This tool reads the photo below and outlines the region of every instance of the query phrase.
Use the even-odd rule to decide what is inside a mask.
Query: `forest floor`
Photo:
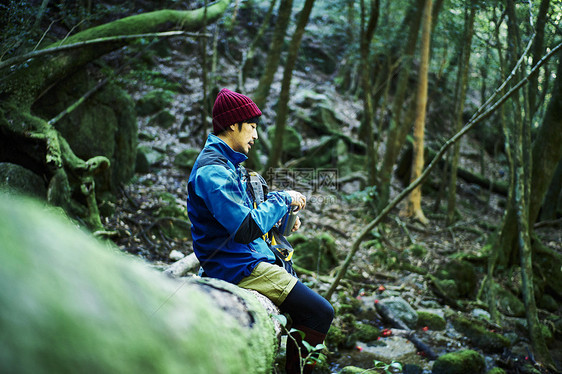
[[[452,226],[445,225],[444,202],[436,208],[436,191],[424,190],[423,203],[424,211],[430,222],[425,226],[399,217],[400,206],[391,212],[373,235],[357,253],[349,270],[353,276],[344,282],[345,297],[360,301],[365,309],[374,308],[374,301],[382,289],[395,291],[415,308],[435,304],[445,312],[451,312],[451,308],[433,293],[427,279],[422,275],[400,269],[400,263],[408,263],[432,273],[437,267],[457,254],[472,254],[477,257],[489,238],[501,223],[505,198],[477,186],[466,183],[459,179],[457,200],[459,220]],[[183,93],[178,94],[171,110],[177,119],[171,128],[165,129],[149,124],[147,118],[139,118],[140,143],[161,151],[164,157],[152,166],[149,173],[136,175],[133,181],[124,187],[115,204],[115,213],[103,219],[107,228],[119,232],[115,240],[121,249],[139,256],[160,269],[174,262],[169,256],[173,249],[187,255],[193,251],[188,229],[179,225],[186,235],[172,238],[164,229],[168,223],[163,207],[171,207],[185,215],[188,171],[179,169],[173,165],[174,157],[183,150],[189,148],[201,149],[204,143],[202,131],[192,132],[201,121],[196,109],[202,97],[201,81],[195,72],[200,66],[192,59],[174,54],[172,58],[159,59],[154,69],[161,72],[167,79],[182,83]],[[356,235],[375,216],[368,190],[362,190],[358,182],[351,182],[326,190],[315,191],[309,198],[307,209],[300,213],[302,224],[301,233],[308,237],[314,237],[324,232],[330,233],[336,240],[339,260],[343,261]],[[416,334],[438,354],[470,347],[470,343],[449,325],[444,331],[416,330]],[[367,354],[366,343],[359,342],[352,347],[335,349],[328,356],[330,371],[335,373],[346,365],[353,365],[367,369],[373,367],[373,357]],[[489,368],[502,361],[512,368],[508,372],[518,373],[528,345],[523,338],[519,345],[508,352],[494,354],[484,353]],[[562,254],[562,233],[559,226],[544,226],[535,230],[544,244]],[[470,155],[478,154],[478,146],[468,139],[462,145],[462,166],[475,171],[479,166]],[[330,83],[312,76],[296,73],[294,86],[325,90]],[[303,275],[302,280],[320,292],[325,291],[330,285],[326,280],[333,279],[336,269],[322,277]],[[236,71],[232,65],[223,61],[219,87],[233,87],[236,80]],[[360,108],[357,100],[334,94],[331,98],[339,107]],[[129,89],[136,100],[151,88],[140,82]],[[418,354],[411,362],[423,366],[425,374],[430,372],[431,363]],[[562,361],[562,342],[558,341],[551,348],[556,360]],[[360,321],[383,328],[391,327],[376,317]],[[410,248],[420,246],[427,250],[422,257],[413,256]],[[269,105],[263,115],[273,122],[274,112]],[[485,164],[493,171],[501,168],[490,158]],[[403,186],[396,180],[391,191],[395,196]],[[279,85],[274,83],[270,97],[278,97]],[[487,262],[484,257],[479,265],[484,270]],[[397,338],[401,331],[391,330]],[[335,304],[342,303],[338,294]],[[439,175],[434,175],[431,180],[439,180]],[[250,80],[248,87],[256,83]]]

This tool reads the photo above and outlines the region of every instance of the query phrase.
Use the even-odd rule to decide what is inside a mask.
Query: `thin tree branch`
[[[54,47],[43,49],[38,51],[34,51],[18,56],[0,62],[0,69],[6,68],[25,61],[29,59],[38,57],[43,55],[80,48],[90,45],[109,43],[119,41],[135,39],[151,37],[168,37],[182,35],[197,37],[202,36],[207,37],[207,34],[203,34],[180,31],[168,31],[170,32],[150,33],[131,35],[124,35],[100,38]]]
[[[487,118],[525,84],[529,81],[529,78],[538,72],[541,66],[562,48],[562,43],[560,43],[541,59],[532,69],[529,74],[514,86],[494,104],[485,109],[489,105],[490,100],[481,106],[473,116],[461,130],[452,137],[441,147],[428,166],[419,177],[408,186],[385,207],[378,216],[363,229],[353,243],[351,249],[343,263],[341,268],[329,289],[325,295],[326,299],[330,299],[341,280],[345,275],[349,266],[363,239],[369,234],[371,230],[381,222],[391,210],[413,190],[423,182],[447,150],[454,144],[465,134],[478,123]],[[505,82],[494,94],[494,96],[505,86]],[[513,72],[506,81],[512,78]],[[517,67],[523,58],[524,54],[518,63]],[[529,50],[527,48],[525,53]]]

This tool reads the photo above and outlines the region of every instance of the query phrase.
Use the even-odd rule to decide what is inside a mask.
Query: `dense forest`
[[[262,174],[272,190],[295,189],[307,196],[307,208],[300,213],[302,228],[287,238],[295,249],[293,260],[300,279],[331,302],[337,312],[315,373],[559,373],[562,367],[562,2],[555,0],[340,0],[100,1],[10,0],[0,4],[0,312],[1,372],[282,373],[287,322],[256,295],[197,276],[199,265],[194,257],[186,205],[188,175],[212,128],[211,110],[217,93],[224,87],[250,96],[262,111],[257,142],[244,166]]]

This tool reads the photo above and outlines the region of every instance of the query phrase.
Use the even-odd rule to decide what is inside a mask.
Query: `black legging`
[[[334,317],[334,309],[328,301],[305,285],[300,280],[297,283],[279,307],[283,313],[288,313],[293,321],[293,325],[302,325],[322,333],[326,334]]]

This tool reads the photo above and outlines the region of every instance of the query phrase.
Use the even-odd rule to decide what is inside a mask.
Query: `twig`
[[[548,226],[557,226],[561,224],[562,224],[562,218],[558,219],[538,222],[532,227],[535,229]]]
[[[545,63],[562,48],[562,42],[556,46],[539,61],[532,69],[529,74],[515,85],[495,103],[490,106],[490,99],[481,107],[477,111],[463,128],[445,143],[434,157],[422,174],[398,195],[382,210],[380,214],[363,229],[352,245],[351,249],[346,258],[332,285],[325,295],[329,301],[339,283],[345,274],[355,254],[360,247],[360,244],[373,228],[381,222],[392,209],[426,179],[429,174],[436,165],[446,151],[454,144],[465,134],[478,123],[487,118],[525,84],[527,83],[530,77],[537,73],[541,66]],[[499,88],[503,89],[507,81]],[[513,71],[508,80],[514,75]],[[498,89],[493,95],[497,95]],[[484,107],[490,107],[484,111]],[[523,55],[518,64],[522,61]],[[518,69],[517,65],[514,69]]]
[[[37,51],[33,51],[25,54],[8,59],[0,63],[0,69],[6,68],[25,61],[29,59],[52,53],[65,51],[80,48],[91,45],[116,42],[116,41],[120,41],[151,37],[168,37],[181,35],[194,36],[194,37],[201,36],[209,36],[206,34],[202,34],[180,31],[171,31],[167,32],[138,34],[134,35],[124,35],[108,37],[98,38],[65,45],[61,45],[54,47],[42,49]]]

